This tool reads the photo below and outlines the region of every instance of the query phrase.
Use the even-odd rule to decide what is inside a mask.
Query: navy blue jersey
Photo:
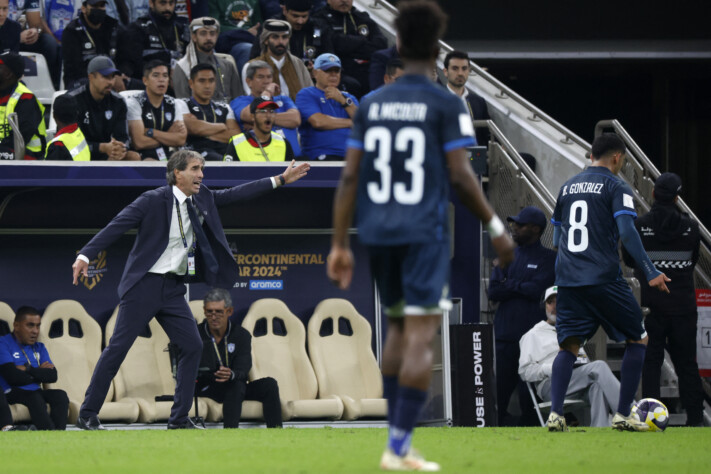
[[[369,245],[394,245],[423,242],[441,241],[447,237],[447,213],[449,198],[449,182],[445,153],[458,148],[474,145],[473,127],[461,99],[422,75],[406,75],[368,97],[361,105],[354,118],[348,147],[364,150],[360,166],[357,200],[357,222],[359,239]]]
[[[619,178],[606,168],[596,166],[587,169],[567,181],[560,190],[552,219],[553,224],[561,227],[561,231],[556,269],[556,286],[581,286],[607,283],[620,279],[622,275],[619,263],[618,248],[619,232],[615,218],[623,213],[636,217],[632,190]]]

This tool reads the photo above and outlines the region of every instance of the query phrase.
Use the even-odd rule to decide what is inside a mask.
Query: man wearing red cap
[[[277,108],[280,107],[273,101],[260,98],[256,98],[250,105],[250,110],[254,124],[254,128],[231,138],[224,158],[225,161],[252,161],[256,162],[277,161],[290,161],[294,159],[294,154],[290,144],[281,134],[272,131]]]

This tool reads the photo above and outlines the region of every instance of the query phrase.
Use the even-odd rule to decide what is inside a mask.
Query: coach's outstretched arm
[[[633,258],[638,266],[644,273],[650,286],[666,293],[670,293],[665,283],[672,280],[655,268],[645,251],[638,233],[634,226],[633,216],[622,214],[615,217],[621,240],[626,250]]]
[[[485,224],[489,233],[495,250],[499,258],[499,263],[502,268],[507,266],[514,258],[514,244],[504,225],[495,213],[483,193],[476,177],[473,172],[464,148],[457,148],[446,153],[450,176],[450,180],[457,195],[467,208]]]

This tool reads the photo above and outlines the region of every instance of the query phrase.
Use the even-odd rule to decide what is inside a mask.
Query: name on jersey
[[[605,184],[601,183],[583,182],[581,183],[575,183],[569,186],[564,186],[562,195],[573,194],[588,193],[601,194],[601,191]]]
[[[423,103],[386,102],[381,104],[375,103],[371,104],[368,111],[368,119],[373,121],[378,120],[391,120],[416,122],[424,122],[427,112],[427,105]]]

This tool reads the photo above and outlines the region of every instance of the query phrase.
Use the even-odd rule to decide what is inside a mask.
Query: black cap
[[[84,0],[83,3],[83,4],[87,5],[86,4],[93,6],[102,3],[106,4],[109,2],[106,0]]]
[[[270,99],[265,99],[258,97],[251,102],[250,107],[250,111],[253,115],[259,108],[259,110],[267,108],[272,108],[276,109],[280,107],[277,103]]]
[[[515,222],[522,225],[527,224],[532,224],[540,226],[542,231],[545,229],[547,220],[544,213],[538,208],[533,206],[529,206],[522,209],[517,216],[511,216],[507,217],[507,221],[511,222]]]
[[[0,65],[4,65],[8,67],[13,74],[19,79],[23,77],[25,68],[25,62],[24,58],[20,55],[10,51],[0,54]]]
[[[676,196],[678,196],[681,191],[682,185],[681,179],[676,173],[667,172],[660,175],[655,182],[654,189],[654,195],[656,200],[666,202],[672,202]]]
[[[312,0],[284,0],[283,4],[287,10],[299,12],[306,12],[311,10],[312,4]]]

